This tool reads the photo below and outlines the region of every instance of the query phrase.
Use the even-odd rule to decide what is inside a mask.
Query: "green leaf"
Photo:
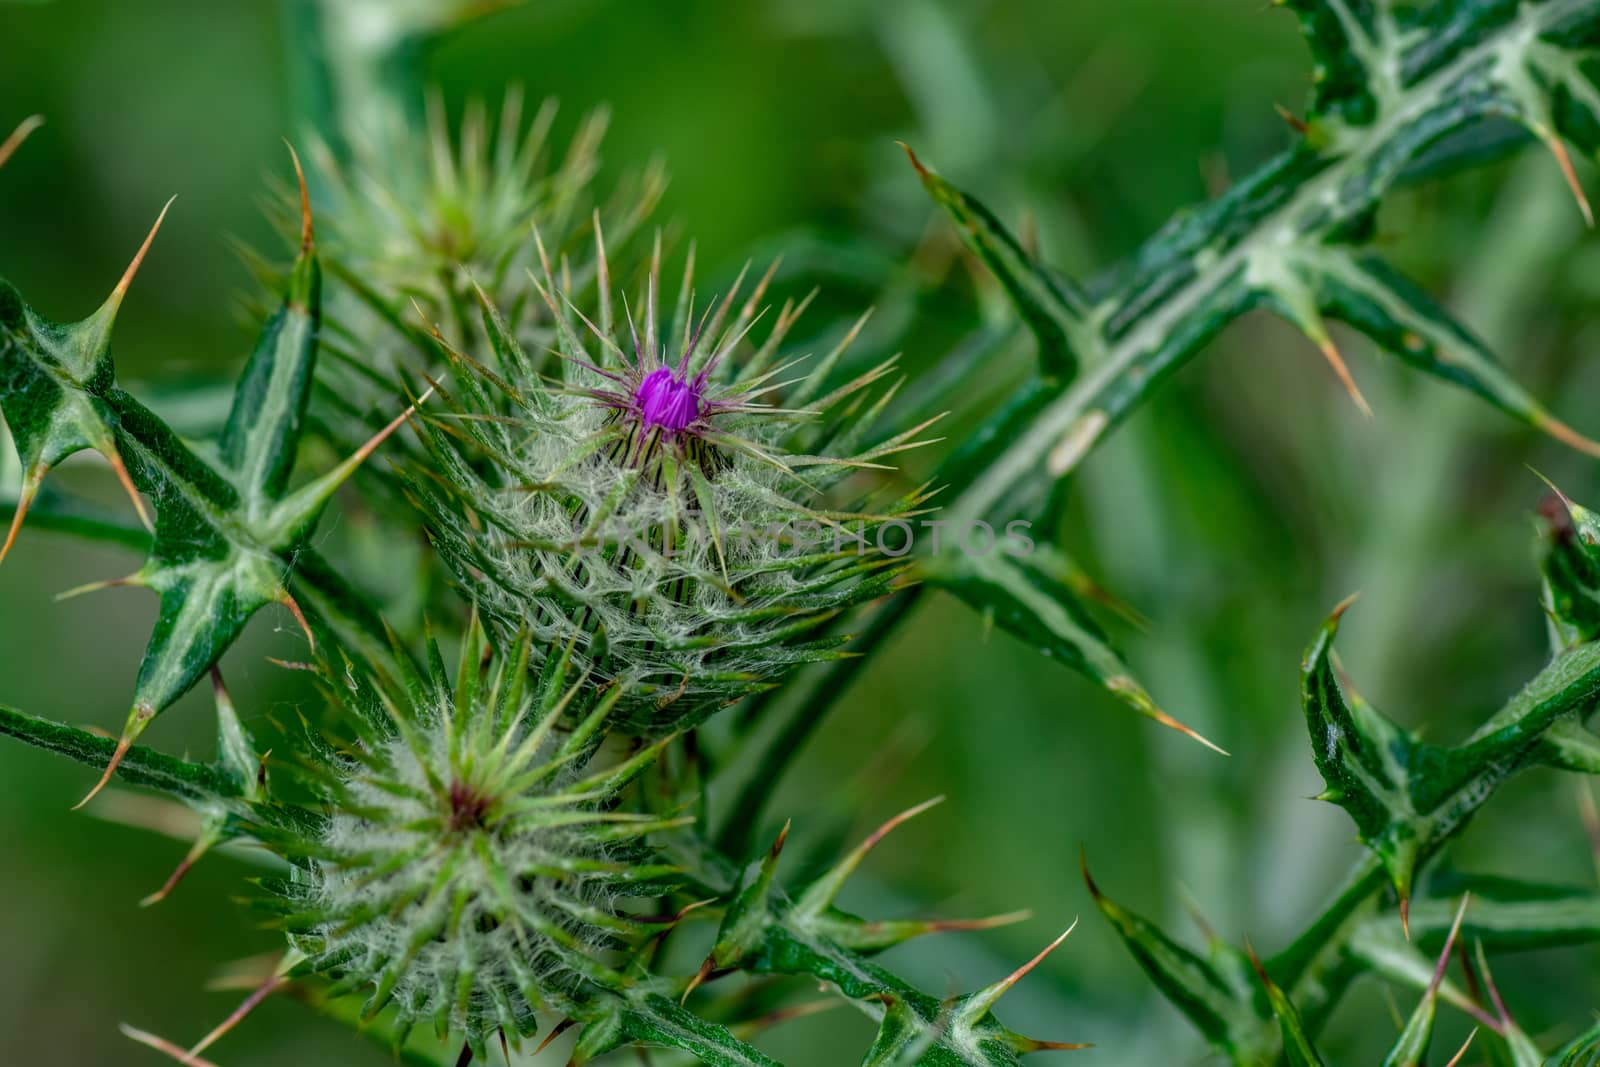
[[[1290,1067],[1324,1067],[1324,1061],[1312,1045],[1298,1011],[1283,990],[1271,979],[1259,960],[1252,951],[1250,960],[1266,992],[1274,1015],[1278,1020],[1283,1041],[1284,1052]]]
[[[1355,255],[1348,247],[1312,245],[1259,253],[1251,262],[1252,280],[1264,298],[1305,331],[1339,368],[1343,366],[1322,323],[1323,316],[1345,322],[1371,338],[1378,347],[1425,373],[1473,392],[1504,412],[1586,453],[1600,455],[1600,446],[1555,418],[1509,375],[1487,346],[1420,288],[1377,257]]]
[[[923,165],[909,146],[902,145],[932,199],[949,213],[969,248],[992,270],[1037,340],[1041,375],[1063,385],[1075,378],[1083,341],[1089,330],[1087,301],[1074,284],[1037,262],[988,208]]]
[[[1149,920],[1130,911],[1106,896],[1089,874],[1085,860],[1082,874],[1096,905],[1156,987],[1191,1022],[1212,1045],[1226,1053],[1234,1064],[1265,1067],[1276,1062],[1282,1047],[1279,1027],[1274,1025],[1271,1005],[1260,1001],[1260,988],[1252,981],[1249,956],[1212,937],[1209,959],[1203,958],[1177,942]]]
[[[881,835],[926,805],[893,819],[832,871],[822,876],[796,903],[776,884],[775,871],[788,832],[781,833],[759,864],[754,864],[726,909],[715,943],[696,977],[688,985],[685,997],[704,981],[736,968],[755,975],[804,976],[831,986],[881,1023],[879,1036],[868,1054],[867,1063],[900,1063],[911,1050],[923,1067],[1015,1067],[1021,1056],[1045,1049],[1082,1047],[1030,1039],[1005,1028],[991,1013],[995,1002],[1065,939],[1066,934],[1010,976],[976,993],[941,1000],[920,991],[832,937],[842,930],[866,931],[871,925],[837,910],[831,904],[843,880]],[[949,929],[971,924],[934,924],[934,929]]]
[[[144,747],[134,747],[126,753],[117,770],[118,777],[130,784],[166,794],[186,803],[202,805],[241,796],[245,785],[236,777],[214,765],[196,763],[163,754]],[[97,768],[107,764],[116,745],[113,740],[81,729],[30,716],[0,704],[0,733],[39,748]]]
[[[1312,74],[1314,87],[1312,107],[1318,117],[1359,125],[1371,122],[1380,111],[1380,95],[1394,88],[1383,80],[1388,75],[1384,61],[1395,46],[1393,22],[1380,0],[1275,0],[1298,15],[1315,63]]]
[[[674,1001],[657,993],[646,993],[633,998],[606,997],[580,1011],[585,1027],[570,1062],[575,1065],[584,1064],[605,1053],[630,1044],[677,1049],[690,1053],[708,1067],[782,1067],[777,1062],[735,1036],[721,1025],[703,1020]]]
[[[1568,499],[1557,491],[1541,502],[1540,515],[1542,519],[1541,568],[1544,578],[1544,603],[1554,630],[1554,638],[1559,648],[1600,638],[1600,516]]]
[[[1597,1023],[1557,1052],[1552,1060],[1556,1067],[1594,1067],[1600,1063],[1600,1023]]]
[[[320,276],[302,182],[303,224],[301,246],[282,305],[269,320],[241,378],[220,445],[220,468],[200,458],[160,419],[116,385],[110,354],[110,328],[117,308],[155,230],[102,310],[79,324],[58,325],[31,311],[13,288],[0,282],[0,338],[4,343],[0,399],[26,471],[11,530],[13,539],[47,470],[71,451],[92,446],[111,459],[142,511],[139,490],[153,499],[157,518],[147,561],[135,575],[85,588],[128,585],[149,587],[160,596],[160,612],[135,683],[132,706],[120,740],[94,793],[108,781],[120,758],[154,718],[186,691],[219,660],[257,610],[273,602],[287,605],[311,635],[308,621],[287,588],[287,578],[333,491],[401,420],[396,420],[346,462],[293,490],[289,481],[302,432],[320,322]]]
[[[1132,710],[1180,732],[1221,753],[1228,753],[1163,711],[1135,677],[1080,599],[1078,590],[1069,584],[1075,571],[1067,560],[1048,546],[1035,544],[1029,553],[1013,555],[1001,546],[984,556],[960,551],[931,556],[923,565],[922,576],[927,582],[950,591],[991,621],[1053,659],[1092,679]]]
[[[1531,682],[1459,747],[1425,744],[1390,721],[1353,693],[1348,700],[1333,667],[1331,649],[1347,600],[1329,617],[1308,649],[1302,667],[1302,697],[1315,760],[1328,788],[1322,796],[1349,812],[1364,842],[1381,860],[1401,900],[1401,917],[1404,922],[1418,868],[1464,825],[1502,782],[1543,755],[1541,745],[1548,731],[1590,707],[1600,684],[1600,643],[1584,644],[1561,653]]]

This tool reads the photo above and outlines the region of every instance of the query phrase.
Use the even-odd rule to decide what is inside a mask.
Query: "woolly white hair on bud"
[[[454,385],[428,430],[428,469],[414,472],[412,494],[428,515],[430,534],[456,580],[478,605],[498,637],[528,626],[546,647],[568,647],[596,681],[628,684],[618,712],[629,725],[646,733],[685,728],[745,694],[771,686],[792,666],[837,655],[838,640],[820,633],[829,618],[889,591],[903,565],[877,542],[879,524],[912,516],[926,497],[915,489],[880,507],[835,505],[826,494],[847,476],[919,443],[924,424],[868,447],[862,443],[894,390],[868,395],[893,372],[893,359],[832,381],[865,316],[822,358],[812,361],[781,353],[804,303],[786,303],[759,344],[754,340],[774,266],[742,300],[744,277],[697,313],[691,259],[672,315],[662,308],[660,239],[645,269],[641,305],[623,299],[620,321],[607,291],[588,315],[541,243],[535,286],[554,324],[553,361],[531,357],[505,328],[497,305],[480,291],[481,306],[495,355],[492,368],[438,337],[451,359]],[[595,246],[601,280],[612,277],[597,217]]]
[[[565,1004],[586,987],[623,988],[619,951],[639,942],[646,927],[622,908],[623,893],[661,875],[643,839],[672,822],[615,809],[627,784],[654,760],[659,744],[609,765],[595,755],[604,722],[622,691],[615,686],[601,693],[555,669],[529,687],[530,640],[483,678],[486,651],[480,628],[469,634],[455,686],[441,675],[412,681],[405,696],[377,695],[388,728],[371,732],[327,782],[328,813],[286,893],[292,913],[285,920],[293,947],[307,959],[298,972],[332,980],[332,996],[368,991],[367,1017],[392,1007],[401,1030],[428,1019],[440,1035],[461,1035],[476,1048],[498,1033],[513,1040],[533,1033],[536,1012]],[[577,729],[556,731],[565,712],[581,716]]]

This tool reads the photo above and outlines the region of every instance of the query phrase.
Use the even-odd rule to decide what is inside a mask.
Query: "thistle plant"
[[[838,858],[783,863],[790,830],[765,819],[784,771],[850,682],[929,590],[946,590],[1143,715],[1196,737],[1138,681],[1097,614],[1108,598],[1061,546],[1070,475],[1180,365],[1237,316],[1266,308],[1302,330],[1361,409],[1369,410],[1327,324],[1342,320],[1390,354],[1592,457],[1600,447],[1544,407],[1438,302],[1370,252],[1378,207],[1392,187],[1515,148],[1506,119],[1545,145],[1589,214],[1569,151],[1600,152],[1600,6],[1589,0],[1291,0],[1316,60],[1313,98],[1288,150],[1148,239],[1126,264],[1082,285],[1046,265],[986,207],[908,150],[915,176],[1000,286],[1037,350],[1032,374],[1000,409],[957,412],[975,430],[940,454],[927,393],[899,392],[899,364],[856,314],[836,321],[772,267],[713,287],[654,214],[665,178],[653,167],[600,193],[600,118],[587,121],[553,165],[548,107],[524,131],[516,94],[491,138],[485,108],[469,106],[456,134],[408,62],[462,5],[299,6],[330,99],[305,141],[316,164],[277,211],[295,254],[287,270],[255,257],[272,304],[214,439],[190,443],[117,384],[111,327],[155,232],[97,313],[77,323],[54,323],[0,282],[0,406],[20,461],[1,560],[28,523],[88,535],[148,553],[140,570],[100,586],[145,585],[162,607],[117,738],[0,708],[0,732],[95,767],[100,781],[157,792],[199,818],[199,838],[149,904],[172,898],[193,863],[225,841],[253,844],[273,869],[250,893],[284,943],[238,1011],[191,1047],[127,1026],[131,1038],[196,1065],[267,996],[292,994],[421,1064],[537,1056],[565,1034],[570,1065],[635,1051],[649,1061],[774,1066],[757,1031],[812,1009],[793,994],[810,985],[872,1020],[863,1067],[1000,1067],[1073,1044],[1026,1038],[996,1017],[997,1002],[1070,934],[976,993],[937,995],[897,975],[875,957],[917,937],[1014,921],[862,918],[839,903],[848,883],[910,808]],[[1202,956],[1086,879],[1091,900],[1146,972],[1215,1049],[1238,1065],[1323,1064],[1323,1026],[1346,991],[1367,975],[1415,990],[1418,1002],[1385,1063],[1423,1064],[1443,1008],[1475,1020],[1493,1062],[1583,1064],[1600,1044],[1594,1028],[1525,1034],[1490,973],[1502,952],[1590,943],[1600,931],[1596,893],[1460,874],[1444,864],[1453,843],[1504,782],[1534,767],[1600,774],[1600,744],[1587,726],[1600,685],[1600,518],[1558,494],[1540,512],[1550,665],[1460,744],[1425,740],[1376,711],[1341,675],[1331,648],[1349,602],[1334,610],[1305,653],[1300,696],[1324,796],[1348,812],[1368,855],[1300,937],[1264,958],[1213,933]],[[305,654],[287,667],[315,683],[296,725],[244,724],[218,663],[255,613],[276,603],[292,614]],[[415,571],[415,597],[369,590],[339,544],[312,541],[321,515],[365,463],[351,501],[393,546],[427,536],[426,560],[380,550],[379,568]],[[180,758],[137,744],[154,718],[207,676],[216,699],[216,757]],[[134,519],[44,482],[52,467],[85,449],[102,455]],[[990,346],[959,347],[943,371],[979,376]],[[1002,549],[994,534],[1020,523],[1035,536]],[[23,145],[31,121],[0,145],[0,165]]]

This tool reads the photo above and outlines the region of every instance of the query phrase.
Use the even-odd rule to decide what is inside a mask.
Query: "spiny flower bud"
[[[863,500],[841,509],[828,496],[846,476],[916,444],[925,424],[868,446],[862,443],[893,391],[867,396],[894,369],[892,358],[824,391],[864,318],[823,358],[810,363],[779,353],[804,304],[786,303],[760,344],[751,341],[772,270],[740,304],[743,277],[695,318],[692,251],[670,323],[661,314],[659,240],[645,272],[641,322],[624,299],[620,326],[597,219],[598,299],[585,315],[565,277],[543,255],[537,289],[555,325],[554,361],[530,357],[505,330],[496,305],[481,298],[494,366],[447,346],[456,374],[448,412],[430,422],[428,469],[413,472],[414,491],[444,562],[499,636],[530,627],[543,647],[574,648],[574,659],[598,681],[627,683],[618,713],[625,723],[647,733],[689,727],[725,703],[774,684],[792,665],[835,656],[839,639],[818,633],[825,621],[890,590],[905,549],[879,527],[913,514],[925,497],[919,489],[873,511]]]
[[[323,787],[328,798],[325,816],[285,891],[291,944],[303,958],[293,973],[330,979],[332,996],[368,991],[367,1018],[392,1006],[402,1032],[423,1019],[479,1049],[497,1032],[515,1038],[533,1033],[536,1011],[562,1009],[587,988],[621,989],[627,979],[610,965],[644,937],[645,925],[624,911],[622,898],[670,872],[652,860],[643,838],[674,823],[617,809],[622,790],[655,759],[659,744],[609,764],[596,757],[603,724],[622,692],[620,685],[599,692],[569,674],[558,656],[530,687],[531,640],[523,638],[492,672],[479,668],[488,652],[477,628],[469,633],[454,687],[438,666],[430,679],[412,678],[403,698],[373,688],[357,700],[368,704],[361,744],[340,755]]]
[[[491,284],[513,314],[510,328],[524,344],[544,346],[549,326],[530,281],[530,268],[538,267],[534,231],[562,243],[584,226],[608,116],[603,108],[583,118],[568,147],[557,158],[547,141],[557,108],[547,100],[526,120],[520,90],[507,92],[494,123],[482,101],[469,101],[453,135],[440,97],[429,97],[425,124],[396,113],[366,129],[342,131],[341,149],[313,141],[311,153],[323,227],[322,254],[330,272],[323,380],[324,430],[338,439],[353,415],[371,420],[392,397],[397,378],[420,373],[435,353],[417,327],[418,315],[458,323],[473,305],[469,276]],[[666,187],[663,169],[653,166],[620,181],[602,209],[618,239],[638,232]],[[275,214],[286,231],[297,224],[298,201],[284,196]],[[595,264],[581,261],[570,266],[577,283],[593,282]]]

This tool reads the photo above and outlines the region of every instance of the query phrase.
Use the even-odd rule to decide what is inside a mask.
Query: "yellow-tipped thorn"
[[[395,431],[417,412],[437,390],[437,385],[431,385],[410,405],[358,449],[346,463],[356,467],[368,457]]]
[[[1409,930],[1409,897],[1403,895],[1399,901],[1399,913],[1405,940],[1409,942],[1411,940]]]
[[[175,1044],[151,1033],[135,1028],[127,1024],[120,1024],[120,1029],[124,1036],[147,1047],[167,1055],[176,1061],[189,1067],[217,1067],[213,1063],[193,1055]]]
[[[1283,105],[1275,102],[1273,106],[1278,116],[1297,133],[1303,136],[1309,132],[1309,125]]]
[[[991,1009],[996,1002],[1059,947],[1075,929],[1079,920],[1076,918],[1061,934],[1034,957],[1000,981],[973,995],[968,1010],[978,1009],[984,1011]]]
[[[220,1024],[187,1051],[186,1056],[196,1058],[209,1047],[235,1027],[269,996],[287,984],[287,980],[274,972],[270,977],[257,988]]]
[[[302,215],[301,248],[302,253],[310,250],[314,242],[313,224],[307,185],[299,157],[292,144],[285,137],[284,142],[290,153],[297,180],[300,196]]]
[[[148,532],[154,534],[154,525],[143,500],[118,452],[113,448],[109,448],[104,454],[118,480],[131,501],[142,524]]]
[[[36,495],[44,474],[44,470],[40,469],[36,472],[30,472],[25,478],[19,492],[13,516],[3,544],[0,544],[0,563],[3,563],[16,540],[28,511]]]
[[[1546,414],[1541,414],[1533,420],[1535,426],[1550,436],[1575,449],[1588,455],[1600,457],[1600,443],[1578,432],[1561,421]]]
[[[1335,605],[1329,616],[1330,620],[1338,621],[1359,599],[1362,594],[1359,590],[1348,595]]]
[[[291,594],[285,589],[278,600],[292,615],[307,639],[312,653],[316,652],[316,639],[307,619],[302,610]]]
[[[575,1020],[568,1018],[552,1027],[546,1037],[533,1052],[535,1058],[547,1048],[558,1038],[575,1024]]]
[[[1478,1032],[1479,1027],[1474,1027],[1467,1037],[1463,1044],[1457,1052],[1448,1062],[1444,1067],[1458,1067],[1470,1047]]]
[[[108,302],[114,307],[119,306],[121,301],[131,286],[133,280],[148,253],[169,209],[176,198],[175,194],[165,203],[158,216],[132,260],[114,289]]]
[[[920,160],[911,146],[904,141],[896,140],[895,142],[906,154],[911,164],[917,172],[919,176],[926,177],[929,175],[929,171]]]
[[[56,602],[61,602],[94,592],[138,584],[140,577],[136,574],[117,578],[83,584],[69,589],[57,594],[54,598]]]
[[[153,907],[166,899],[195,865],[211,848],[211,832],[203,832],[181,862],[163,882],[162,887],[139,902],[139,907]]]
[[[1571,191],[1587,227],[1591,229],[1595,228],[1595,217],[1591,206],[1565,146],[1559,137],[1550,130],[1540,127],[1533,131],[1544,142],[1556,159],[1563,176]]]
[[[30,134],[44,124],[44,117],[36,114],[24,119],[8,137],[0,145],[0,166],[4,165]]]
[[[927,925],[928,933],[970,932],[994,929],[1027,921],[1035,915],[1032,910],[1025,909],[1016,911],[973,919],[938,920],[930,921]]]
[[[1341,354],[1331,339],[1325,336],[1317,340],[1320,351],[1333,370],[1353,402],[1363,415],[1369,418],[1373,417],[1373,412],[1354,380]]]
[[[1190,727],[1158,708],[1152,708],[1150,715],[1154,720],[1163,725],[1189,737],[1221,755],[1231,757],[1231,753],[1202,735]]]
[[[680,1004],[684,1004],[692,993],[708,978],[715,966],[714,959],[709,955],[704,961],[695,975],[689,982],[680,998]]]
[[[857,861],[868,853],[890,833],[904,823],[943,802],[946,798],[941,794],[920,803],[890,818],[869,835],[855,851],[854,857]]]
[[[110,781],[129,749],[156,714],[155,709],[147,704],[136,706],[131,714],[112,756],[100,779],[87,795],[70,810],[76,811],[88,804]]]

